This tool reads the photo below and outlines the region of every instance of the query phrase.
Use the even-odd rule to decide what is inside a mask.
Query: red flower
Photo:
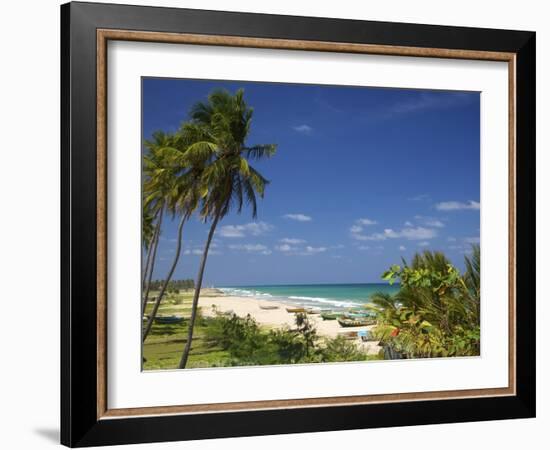
[[[390,334],[391,337],[395,337],[399,335],[400,331],[400,329],[399,328],[395,328]]]

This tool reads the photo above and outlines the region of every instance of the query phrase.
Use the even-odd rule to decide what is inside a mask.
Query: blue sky
[[[270,182],[263,200],[259,200],[257,220],[252,220],[250,210],[226,216],[219,224],[205,273],[205,285],[227,286],[231,285],[378,282],[381,274],[388,266],[425,249],[444,251],[462,271],[464,255],[473,243],[479,242],[480,154],[479,93],[333,86],[145,78],[143,82],[143,133],[147,140],[155,130],[176,131],[194,102],[205,100],[213,88],[225,88],[232,92],[244,87],[246,102],[255,110],[248,144],[273,143],[278,145],[277,153],[271,160],[253,163]],[[193,217],[184,229],[184,252],[173,278],[195,277],[208,226]],[[163,278],[173,257],[177,222],[166,220],[163,229],[154,278]]]

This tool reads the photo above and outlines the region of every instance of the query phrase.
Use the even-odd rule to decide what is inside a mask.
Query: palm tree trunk
[[[151,259],[147,268],[148,272],[144,273],[147,277],[146,281],[144,278],[145,287],[145,291],[142,304],[142,316],[145,312],[146,306],[149,298],[150,286],[156,258],[156,254],[160,238],[160,234],[163,216],[164,208],[164,204],[160,211],[159,219],[156,228],[155,227],[154,242],[150,245],[153,245],[152,252],[150,252]]]
[[[192,304],[192,308],[186,344],[179,364],[179,368],[182,369],[186,366],[190,351],[193,335],[194,327],[200,294],[206,262],[210,245],[217,225],[221,215],[219,211],[216,215],[214,220],[211,225],[205,246],[200,264],[196,282],[195,285],[195,290]]]
[[[188,217],[188,214],[183,214],[178,226],[177,235],[177,244],[174,258],[166,279],[164,281],[158,296],[157,297],[151,313],[144,330],[142,340],[145,341],[152,327],[153,322],[156,317],[159,307],[168,285],[174,272],[178,262],[181,251],[181,245],[183,226],[185,222]]]
[[[144,290],[147,277],[149,270],[151,259],[153,245],[155,241],[158,228],[159,229],[158,220],[154,227],[153,234],[151,240],[147,249],[146,263],[142,275],[142,286]],[[157,219],[160,213],[159,209],[155,214],[153,221]]]

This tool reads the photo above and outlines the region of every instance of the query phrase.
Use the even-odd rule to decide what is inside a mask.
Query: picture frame
[[[245,436],[535,417],[535,39],[534,32],[333,19],[72,2],[61,6],[61,294],[61,443],[71,447]],[[107,45],[108,41],[126,41],[265,49],[338,53],[450,59],[500,61],[508,64],[509,82],[509,122],[508,251],[509,259],[508,386],[503,388],[337,397],[308,398],[195,405],[150,406],[145,408],[110,409],[107,400],[107,232],[107,67]]]

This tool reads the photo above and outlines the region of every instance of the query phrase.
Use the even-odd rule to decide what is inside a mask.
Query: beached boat
[[[338,336],[340,336],[346,339],[351,340],[357,339],[358,335],[358,332],[356,331],[348,331],[346,332],[342,332],[338,333]]]
[[[279,309],[279,306],[275,305],[260,305],[260,309],[265,310],[274,310]]]
[[[160,324],[175,324],[180,323],[185,319],[181,316],[171,315],[173,316],[159,316],[155,318],[155,323]]]
[[[363,317],[374,318],[376,317],[376,312],[368,310],[353,309],[346,313],[345,315],[350,317],[357,318]]]
[[[306,313],[311,314],[320,314],[321,312],[321,310],[313,308],[307,308],[306,311]]]
[[[368,330],[362,330],[358,332],[358,336],[360,337],[363,342],[377,341],[377,339],[375,339],[372,332]]]
[[[342,317],[338,317],[338,322],[341,327],[353,327],[366,326],[375,324],[375,320],[367,318],[356,318]]]
[[[323,320],[335,320],[343,315],[341,313],[331,312],[324,312],[326,313],[321,313],[321,316]]]
[[[306,312],[305,308],[301,307],[287,307],[286,310],[289,313],[304,313]]]

